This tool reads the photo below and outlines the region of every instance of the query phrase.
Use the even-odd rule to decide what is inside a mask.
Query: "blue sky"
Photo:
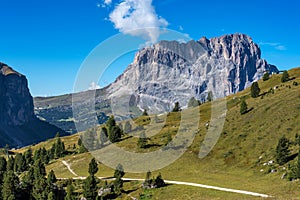
[[[97,45],[108,38],[120,32],[128,33],[126,29],[133,24],[118,19],[118,14],[122,9],[118,0],[80,0],[76,1],[66,0],[0,0],[1,15],[0,20],[1,31],[0,36],[0,61],[6,63],[27,76],[31,93],[35,96],[56,95],[72,92],[75,79],[82,62]],[[230,33],[244,33],[249,35],[261,46],[263,58],[282,69],[288,69],[300,66],[300,33],[299,18],[300,3],[296,0],[259,0],[247,1],[233,0],[229,1],[175,0],[144,0],[152,5],[147,7],[146,3],[142,2],[138,5],[147,11],[153,19],[150,24],[186,33],[192,38],[197,40],[203,36],[210,38]],[[117,74],[122,72],[131,61],[134,54],[132,53],[116,62],[119,68],[111,71],[115,73],[108,73],[107,82],[111,82]],[[125,0],[131,3],[138,0]],[[137,26],[148,25],[137,23]],[[139,12],[136,17],[139,18]]]

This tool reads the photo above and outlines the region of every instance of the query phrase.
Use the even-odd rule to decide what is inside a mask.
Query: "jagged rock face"
[[[33,104],[33,100],[28,88],[27,81],[26,77],[15,71],[13,69],[2,63],[0,63],[0,103],[1,101],[0,110],[0,125],[9,125],[13,126],[22,125],[34,119]]]
[[[215,98],[220,98],[237,92],[243,90],[251,85],[255,81],[259,80],[266,71],[273,72],[279,72],[276,67],[268,64],[265,60],[261,59],[261,52],[259,46],[253,42],[249,36],[241,34],[233,34],[211,39],[209,40],[204,37],[197,41],[192,41],[185,43],[180,43],[176,41],[162,41],[150,47],[147,47],[139,51],[136,55],[134,61],[118,79],[112,84],[107,89],[110,98],[114,99],[115,103],[120,102],[126,103],[130,99],[134,98],[140,108],[154,112],[169,111],[175,102],[179,101],[182,106],[186,106],[188,101],[191,97],[195,97],[201,100],[205,100],[209,91],[212,91]]]
[[[67,134],[64,131],[44,121],[37,119],[34,113],[33,99],[29,91],[26,77],[10,68],[6,64],[0,63],[0,148],[7,144],[12,147],[19,147],[42,141],[49,138],[54,137],[58,131],[62,136]]]

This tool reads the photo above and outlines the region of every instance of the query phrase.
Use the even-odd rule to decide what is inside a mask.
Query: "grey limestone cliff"
[[[218,98],[232,94],[242,90],[248,87],[255,81],[259,80],[267,70],[269,73],[278,72],[278,69],[261,58],[261,51],[259,47],[249,36],[242,34],[232,34],[210,39],[203,37],[198,41],[193,40],[186,43],[181,43],[177,41],[162,41],[156,44],[141,50],[135,56],[134,61],[118,79],[112,84],[108,88],[109,97],[125,104],[130,99],[135,99],[135,101],[140,108],[155,112],[168,111],[173,106],[174,102],[179,101],[182,106],[186,106],[188,101],[191,97],[195,97],[203,102],[207,97],[208,92],[212,91],[215,97]]]

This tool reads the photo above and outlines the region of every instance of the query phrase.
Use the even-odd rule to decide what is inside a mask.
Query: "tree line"
[[[94,158],[90,161],[88,170],[89,176],[82,180],[75,180],[71,179],[67,180],[59,180],[51,169],[46,175],[45,165],[49,163],[53,159],[57,159],[66,155],[64,144],[58,135],[50,149],[40,148],[34,151],[30,148],[23,153],[18,153],[13,156],[4,157],[0,157],[0,200],[74,200],[80,198],[88,200],[105,199],[113,199],[121,195],[125,192],[123,188],[123,177],[125,173],[122,165],[120,163],[116,168],[113,177],[115,178],[109,182],[106,180],[102,181],[95,176],[98,171],[98,163]],[[147,184],[151,188],[164,186],[164,182],[160,174],[156,179],[150,180],[148,175],[146,178],[142,186],[146,188]],[[79,149],[84,147],[80,138],[78,141]],[[77,192],[78,188],[82,190],[82,192]]]

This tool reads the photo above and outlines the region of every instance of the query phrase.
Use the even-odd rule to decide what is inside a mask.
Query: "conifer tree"
[[[107,132],[108,136],[108,139],[113,143],[118,141],[122,136],[122,131],[118,125],[117,125],[115,120],[114,117],[115,116],[111,116],[106,123]]]
[[[14,158],[10,156],[9,157],[7,163],[7,168],[6,166],[7,170],[7,171],[12,170],[13,172],[14,168]]]
[[[26,163],[27,169],[28,169],[30,165],[33,165],[33,157],[32,150],[30,147],[26,152],[25,150],[24,157]]]
[[[55,158],[55,145],[53,144],[52,146],[47,152],[49,160],[51,160]]]
[[[115,170],[114,175],[115,178],[114,183],[114,191],[116,194],[120,194],[123,187],[123,182],[122,177],[125,175],[123,167],[121,164],[118,164]]]
[[[39,159],[35,161],[33,170],[34,178],[32,196],[36,199],[47,199],[49,192],[50,192],[49,187],[49,186],[45,177],[46,175],[46,171],[43,162]]]
[[[4,175],[6,171],[6,167],[7,163],[5,158],[4,157],[0,157],[0,199],[2,199],[2,190]]]
[[[10,170],[5,173],[5,174],[3,182],[2,193],[3,200],[13,200],[17,198],[18,186],[19,181],[17,176],[16,176],[12,170]]]
[[[128,134],[129,133],[131,132],[132,128],[132,127],[129,121],[126,121],[124,127],[124,132]]]
[[[108,137],[108,131],[106,127],[102,127],[101,130],[102,133],[107,137]]]
[[[78,142],[79,149],[78,152],[80,153],[84,153],[88,151],[85,147],[82,141],[81,137],[79,137]]]
[[[89,149],[89,150],[93,150],[97,149],[97,143],[96,143],[98,140],[96,136],[97,136],[97,133],[95,128],[91,128],[84,132],[84,134],[82,134],[82,140],[84,143],[85,147]]]
[[[140,135],[139,140],[138,138],[138,143],[137,144],[139,148],[146,148],[147,144],[147,140],[148,140],[145,134],[145,132],[142,132]]]
[[[46,176],[46,172],[45,167],[43,163],[40,159],[37,159],[34,164],[34,178],[37,179],[41,177],[45,177]]]
[[[98,166],[96,161],[94,157],[89,164],[89,168],[88,171],[91,176],[94,176],[98,171]]]
[[[289,149],[290,143],[290,141],[284,136],[283,135],[280,139],[276,148],[276,161],[277,161],[279,165],[281,165],[285,164],[288,160],[289,155],[290,151]]]
[[[148,116],[148,114],[147,109],[144,109],[142,116]]]
[[[213,100],[213,95],[212,91],[209,91],[207,97],[207,101],[210,102]]]
[[[47,180],[48,184],[52,184],[56,183],[57,179],[53,170],[51,170],[48,175],[47,178]]]
[[[4,157],[0,157],[0,172],[5,172],[6,170],[7,162],[5,158]]]
[[[61,140],[61,138],[57,138],[57,140],[55,146],[55,152],[54,154],[56,158],[60,158],[64,155],[65,149],[64,141],[63,143]]]
[[[150,187],[152,183],[151,175],[151,171],[149,171],[146,173],[146,177],[144,182],[144,186]]]
[[[89,200],[95,200],[97,195],[97,181],[95,177],[96,176],[91,175],[89,176],[85,179],[83,188],[84,190],[83,194],[86,199]]]
[[[165,185],[165,183],[163,179],[161,174],[159,172],[159,174],[154,181],[154,183],[157,188],[164,187]]]
[[[289,75],[287,71],[284,71],[281,78],[281,82],[283,83],[289,81]]]
[[[177,112],[181,111],[180,105],[179,102],[176,102],[172,111],[173,112]]]
[[[246,113],[247,113],[248,109],[248,108],[247,104],[245,100],[242,100],[241,104],[240,105],[240,114],[242,115]]]
[[[269,80],[270,75],[267,71],[266,73],[264,73],[263,77],[263,81],[265,81]]]
[[[116,125],[116,122],[114,118],[114,116],[110,116],[107,122],[106,123],[107,129],[108,127],[108,131],[109,133],[112,128],[113,127],[117,126]]]
[[[22,172],[26,170],[26,162],[23,156],[21,155],[23,154],[17,153],[15,157],[14,167],[14,171],[17,172]]]
[[[40,178],[36,180],[35,181],[33,186],[32,195],[34,199],[41,199],[43,199],[41,200],[47,199],[49,192],[47,184],[45,179],[44,178]]]
[[[121,164],[118,164],[115,170],[114,175],[115,178],[122,178],[125,174],[123,167]]]
[[[45,178],[46,177],[40,176],[36,177],[35,177],[33,186],[32,195],[35,199],[47,199],[49,192],[49,187]]]
[[[251,97],[256,98],[259,96],[260,90],[259,86],[257,82],[253,82],[255,83],[252,83],[251,88]]]
[[[33,199],[32,193],[34,182],[34,170],[32,165],[25,174],[25,175],[22,180],[21,188],[23,192],[24,199]]]
[[[108,137],[109,139],[112,143],[116,142],[120,139],[122,135],[121,136],[121,131],[119,127],[117,126],[115,126],[111,128],[109,132],[109,137]]]
[[[81,146],[82,145],[82,141],[81,137],[79,137],[77,143],[78,146]]]
[[[89,164],[89,170],[88,168],[89,176],[85,179],[84,186],[84,197],[88,200],[94,200],[96,198],[97,194],[97,181],[95,176],[93,176],[97,173],[98,169],[98,167],[95,158],[93,158]]]
[[[199,100],[195,100],[197,99],[194,97],[193,97],[189,100],[188,105],[188,107],[196,107],[200,105],[201,104]]]
[[[72,180],[69,180],[67,186],[67,188],[66,193],[67,193],[64,199],[65,200],[75,200],[76,198],[74,194],[74,187],[72,183]]]
[[[34,162],[39,159],[41,158],[41,149],[40,148],[36,150],[35,150],[34,154],[33,161]]]
[[[40,157],[42,161],[44,164],[48,164],[50,160],[49,155],[49,154],[44,146],[41,150],[40,155],[41,153],[41,157]]]
[[[103,145],[108,141],[108,137],[107,130],[105,127],[102,127],[100,134],[100,139],[101,145]]]
[[[47,196],[47,200],[56,200],[55,195],[53,191],[52,191],[50,192],[49,192]]]

